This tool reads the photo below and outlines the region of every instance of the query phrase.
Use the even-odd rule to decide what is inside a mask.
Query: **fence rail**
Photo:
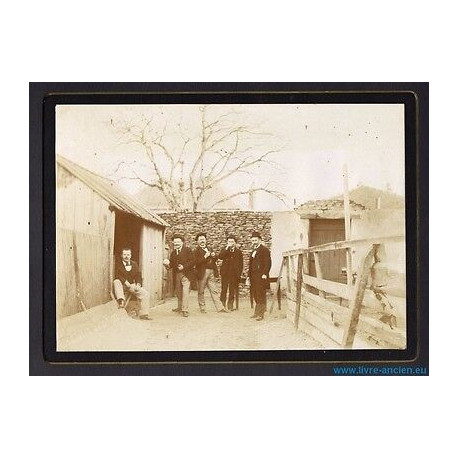
[[[377,322],[377,327],[368,317],[360,317],[365,294],[368,289],[373,292],[378,299],[386,297],[379,273],[385,259],[385,244],[405,242],[405,236],[393,236],[334,242],[312,247],[292,250],[283,253],[283,259],[277,281],[276,292],[272,301],[270,310],[272,312],[276,296],[279,309],[282,305],[282,278],[286,279],[286,300],[295,303],[293,317],[296,329],[300,327],[306,330],[311,327],[314,332],[323,336],[326,346],[331,342],[337,348],[351,349],[354,345],[356,335],[360,321],[359,331],[364,334],[369,328],[379,336],[373,337],[374,342],[387,342],[395,348],[403,348],[405,344],[405,333],[391,326],[396,320],[392,310],[384,311],[388,318],[383,322]],[[346,250],[349,254],[355,247],[364,251],[357,273],[347,271],[347,284],[331,281],[323,278],[320,265],[320,253],[337,250]],[[316,276],[310,275],[308,265],[312,256],[315,263]],[[319,294],[312,294],[312,289],[316,290]]]

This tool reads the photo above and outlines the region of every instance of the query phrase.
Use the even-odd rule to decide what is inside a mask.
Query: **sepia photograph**
[[[405,104],[399,103],[259,103],[65,104],[55,106],[56,274],[56,352],[127,352],[288,350],[405,350],[407,345],[407,308],[406,291]]]

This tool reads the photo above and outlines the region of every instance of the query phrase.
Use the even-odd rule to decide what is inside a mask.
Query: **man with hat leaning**
[[[261,243],[262,241],[261,234],[256,231],[252,233],[251,242],[253,250],[250,255],[248,277],[249,278],[250,290],[256,304],[254,313],[251,317],[259,321],[263,320],[266,309],[266,291],[270,284],[269,279],[269,274],[271,266],[271,257],[269,249]]]

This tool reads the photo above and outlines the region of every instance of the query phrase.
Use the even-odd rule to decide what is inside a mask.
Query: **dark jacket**
[[[183,245],[178,256],[175,249],[172,249],[170,256],[170,264],[169,268],[173,270],[174,273],[183,273],[187,278],[191,280],[193,276],[194,264],[195,264],[193,251],[189,248]],[[178,270],[178,266],[180,263],[185,268],[181,271]]]
[[[222,277],[237,277],[239,280],[243,270],[243,255],[240,249],[236,248],[232,251],[225,248],[226,249],[221,250],[217,258],[223,261],[220,269]]]
[[[205,259],[205,250],[199,246],[194,250],[195,264],[195,268],[198,281],[203,278],[206,269],[212,269],[216,277],[218,276],[218,272],[216,264],[216,257],[209,256]],[[207,248],[211,254],[212,249],[209,247]]]
[[[139,267],[135,261],[131,261],[132,268],[129,273],[129,271],[127,271],[122,260],[118,259],[115,264],[115,279],[119,279],[124,286],[126,279],[130,283],[141,283],[142,279]]]
[[[249,276],[251,279],[255,278],[259,278],[263,275],[266,275],[268,280],[271,266],[271,257],[270,252],[268,248],[261,244],[256,250],[254,258],[251,252],[250,254],[249,263]]]

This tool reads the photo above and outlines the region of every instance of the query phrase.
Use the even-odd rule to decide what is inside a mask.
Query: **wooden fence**
[[[279,309],[282,307],[282,298],[286,298],[290,318],[294,323],[295,327],[308,333],[326,348],[339,348],[348,349],[355,348],[355,336],[359,341],[357,348],[405,348],[406,344],[405,326],[397,326],[396,312],[391,305],[381,273],[384,269],[385,261],[385,244],[405,243],[404,235],[380,238],[335,242],[308,248],[283,252],[283,260],[276,286],[276,294],[271,304],[270,312],[273,309],[276,297]],[[320,267],[320,253],[336,250],[346,250],[348,255],[356,248],[364,252],[356,275],[349,276],[346,284],[324,279]],[[369,294],[377,300],[380,306],[377,313],[366,313],[369,308],[363,306]],[[314,260],[316,276],[310,276],[308,267],[312,256]],[[405,303],[405,290],[398,295],[403,297]],[[368,309],[362,313],[363,308]]]

